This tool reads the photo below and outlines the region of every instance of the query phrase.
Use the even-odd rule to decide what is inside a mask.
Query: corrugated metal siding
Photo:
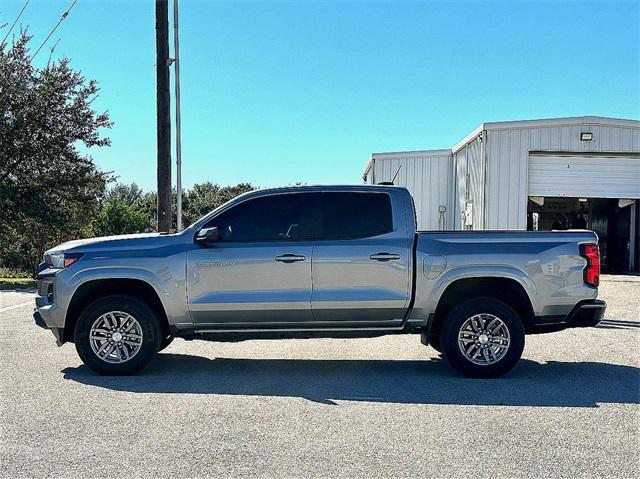
[[[453,159],[455,171],[455,182],[453,195],[454,217],[454,230],[464,229],[462,213],[465,209],[468,185],[467,184],[467,148],[463,148],[453,155]]]
[[[528,195],[541,196],[589,197],[594,198],[629,198],[640,199],[640,157],[601,157],[585,156],[581,157],[569,156],[545,156],[530,155],[529,162]]]
[[[406,187],[412,194],[416,205],[417,213],[418,228],[424,230],[439,230],[441,225],[439,210],[439,206],[446,206],[446,212],[444,216],[445,229],[452,228],[453,215],[451,201],[453,180],[452,167],[452,156],[448,154],[429,155],[428,153],[411,155],[404,155],[398,152],[398,156],[392,157],[386,155],[382,158],[374,157],[374,167],[368,172],[366,182],[371,183],[375,177],[375,182],[391,181],[397,172],[398,174],[394,184]]]
[[[486,229],[526,229],[526,212],[528,196],[528,160],[530,151],[567,152],[579,154],[583,152],[640,152],[640,128],[614,126],[602,124],[586,123],[581,125],[520,128],[493,129],[487,131],[487,142],[485,146],[488,155],[487,176]],[[594,142],[580,142],[580,132],[593,132]]]
[[[465,210],[467,203],[472,203],[472,224],[471,229],[475,230],[484,228],[485,181],[485,161],[483,151],[483,143],[476,139],[454,154],[454,161],[456,172],[456,180],[454,200],[455,202],[455,229],[465,229],[464,220],[462,213]]]
[[[467,161],[468,165],[469,191],[469,199],[473,204],[473,225],[472,229],[476,230],[484,228],[484,201],[485,179],[485,161],[483,157],[483,143],[477,140],[470,143],[468,147],[468,152]]]
[[[487,229],[526,229],[526,206],[527,162],[530,143],[528,129],[506,129],[506,130],[487,131],[487,149],[488,155],[487,178]]]

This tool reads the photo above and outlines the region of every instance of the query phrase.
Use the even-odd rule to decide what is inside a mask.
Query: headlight
[[[71,265],[81,258],[83,255],[83,253],[52,253],[45,255],[45,260],[48,266],[54,269],[62,269]]]

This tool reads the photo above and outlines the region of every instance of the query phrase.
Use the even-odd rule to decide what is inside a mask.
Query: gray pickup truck
[[[219,341],[327,337],[371,337],[389,334],[421,334],[422,343],[436,348],[457,370],[471,377],[496,377],[510,370],[522,355],[526,334],[556,331],[570,327],[595,326],[604,315],[605,303],[596,299],[600,268],[596,234],[589,231],[546,232],[494,231],[417,232],[413,199],[407,190],[396,186],[347,186],[295,187],[255,191],[236,197],[177,234],[140,234],[70,241],[49,250],[39,268],[35,323],[54,332],[58,345],[73,341],[83,363],[100,374],[133,374],[148,364],[156,352],[166,347],[175,337]]]

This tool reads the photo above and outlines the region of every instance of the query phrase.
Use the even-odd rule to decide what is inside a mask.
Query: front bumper
[[[56,338],[56,342],[59,347],[64,343],[64,316],[55,301],[54,291],[55,271],[47,270],[38,272],[37,284],[38,292],[35,301],[35,310],[33,316],[35,324],[41,328],[50,330]]]
[[[36,309],[33,314],[33,319],[36,325],[41,328],[46,329],[51,331],[56,339],[56,344],[61,347],[64,342],[64,328],[60,328],[49,325],[47,321],[40,311]]]
[[[44,319],[40,313],[40,312],[36,310],[33,314],[33,318],[36,325],[44,329],[49,329]]]

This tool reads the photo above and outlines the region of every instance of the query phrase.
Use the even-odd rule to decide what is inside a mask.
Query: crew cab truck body
[[[596,299],[599,271],[597,236],[591,231],[545,232],[507,231],[417,232],[413,200],[407,190],[399,187],[362,185],[283,188],[250,192],[235,198],[179,233],[130,235],[72,241],[49,250],[39,269],[35,322],[53,332],[59,345],[73,341],[83,362],[101,374],[130,374],[141,369],[175,337],[223,341],[307,337],[365,337],[404,333],[420,334],[423,343],[432,345],[465,375],[493,378],[510,370],[522,355],[525,334],[555,331],[569,327],[597,325],[604,313],[605,303]]]

